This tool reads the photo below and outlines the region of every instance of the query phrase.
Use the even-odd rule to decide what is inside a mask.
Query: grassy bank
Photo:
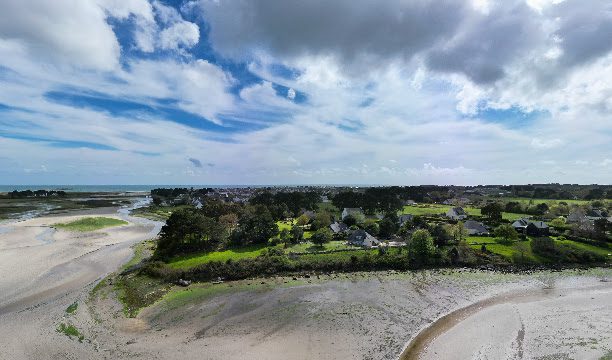
[[[80,219],[67,223],[60,223],[52,225],[56,228],[71,231],[75,231],[84,232],[93,231],[105,228],[126,225],[129,223],[119,219],[103,217],[88,217]]]

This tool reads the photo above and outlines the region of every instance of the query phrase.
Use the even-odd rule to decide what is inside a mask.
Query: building
[[[413,215],[409,214],[402,214],[404,215],[400,215],[398,219],[399,219],[399,225],[402,226],[407,222],[412,222],[414,217]]]
[[[518,232],[521,233],[526,233],[526,231],[525,231],[528,225],[529,225],[530,219],[526,218],[522,218],[517,220],[512,223],[512,227]]]
[[[368,247],[378,246],[380,243],[380,241],[362,229],[353,231],[348,238],[348,242],[350,245]]]
[[[362,209],[360,208],[344,208],[342,212],[342,220],[343,220],[348,216],[350,215],[356,218],[363,217],[364,217],[364,214]]]
[[[467,218],[467,213],[460,207],[454,207],[450,209],[449,209],[446,214],[447,217],[453,220],[462,220]]]
[[[349,228],[346,224],[337,222],[335,222],[330,225],[330,228],[334,234],[344,233],[345,232],[349,230]]]
[[[547,224],[545,222],[541,221],[531,221],[527,226],[525,231],[527,235],[534,236],[545,236],[549,235],[549,228]]]
[[[463,225],[469,235],[487,235],[490,233],[489,232],[486,226],[480,222],[472,220],[466,220]]]

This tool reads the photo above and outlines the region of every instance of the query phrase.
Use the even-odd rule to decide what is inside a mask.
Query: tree
[[[460,243],[464,241],[468,234],[463,224],[463,222],[459,221],[456,225],[451,225],[450,229],[450,233],[456,243]]]
[[[384,238],[388,238],[395,234],[398,230],[399,228],[398,224],[394,222],[390,219],[389,218],[385,218],[380,221],[378,225],[379,227],[379,236],[380,236]]]
[[[231,236],[233,232],[238,225],[238,217],[237,215],[233,213],[228,213],[230,214],[223,215],[219,217],[219,223],[227,232],[229,237],[230,236]]]
[[[330,229],[326,228],[321,228],[315,232],[311,238],[311,241],[315,244],[321,247],[326,243],[330,242],[332,240],[333,236],[333,235]]]
[[[434,240],[435,245],[438,246],[442,246],[447,245],[451,238],[451,235],[449,231],[449,226],[447,225],[437,224],[432,229],[431,234]]]
[[[367,219],[365,222],[364,226],[364,230],[365,230],[369,233],[374,236],[378,236],[380,229],[379,224],[373,219]]]
[[[173,212],[162,228],[160,233],[160,237],[156,251],[156,255],[166,256],[170,256],[178,253],[192,251],[209,250],[219,245],[223,239],[224,235],[223,227],[213,219],[205,216],[200,212],[193,208],[185,208]]]
[[[518,239],[518,234],[514,228],[511,225],[507,224],[503,224],[494,229],[494,234],[496,238],[498,238],[500,243],[510,243],[515,240]]]
[[[595,236],[599,239],[605,239],[606,237],[606,232],[611,229],[612,229],[611,223],[605,218],[601,218],[594,221],[594,228]]]
[[[322,211],[317,213],[311,225],[313,230],[321,229],[322,228],[326,228],[330,226],[332,222],[332,218],[330,213],[326,211]]]
[[[486,205],[481,208],[481,214],[491,220],[496,221],[500,221],[502,218],[502,213],[503,209],[502,205],[496,202],[492,203],[490,203]]]
[[[238,229],[234,232],[234,236],[243,244],[250,243],[267,243],[270,238],[276,236],[279,230],[277,225],[268,209],[262,205],[256,205],[254,206],[248,206],[240,219]]]
[[[305,226],[306,225],[310,222],[310,218],[308,215],[304,214],[302,214],[302,215],[298,217],[296,221],[297,225],[301,226]]]
[[[415,231],[412,235],[410,242],[410,249],[411,253],[415,260],[419,263],[426,263],[434,251],[434,247],[433,240],[429,232],[423,229],[420,229]]]
[[[562,218],[555,218],[550,222],[550,226],[558,230],[562,229],[566,227],[566,221]]]
[[[350,227],[357,224],[357,220],[354,216],[349,214],[343,220],[344,223],[349,227]]]
[[[281,230],[279,234],[279,239],[281,243],[283,243],[286,248],[291,241],[291,234],[289,229],[285,228]]]
[[[514,257],[513,255],[513,259],[515,262],[524,263],[526,262],[526,256],[525,256],[528,252],[530,247],[526,244],[529,242],[519,242],[514,245],[514,247],[520,257]],[[516,254],[517,253],[513,254],[516,255]]]
[[[303,240],[304,232],[302,228],[296,224],[297,225],[293,225],[291,229],[291,241],[294,243],[298,243],[302,241]]]

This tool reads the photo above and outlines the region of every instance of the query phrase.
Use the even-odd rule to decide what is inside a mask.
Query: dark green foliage
[[[379,223],[379,235],[384,238],[388,238],[397,233],[399,229],[399,220],[396,212],[392,212],[390,213],[386,213],[383,219]]]
[[[257,205],[253,206],[247,206],[244,212],[240,218],[238,228],[234,231],[233,236],[235,242],[244,245],[252,243],[257,244],[267,243],[270,238],[277,235],[279,230],[277,225],[269,210],[264,205]]]
[[[326,228],[322,228],[318,230],[312,235],[311,240],[314,244],[319,246],[321,247],[326,243],[330,242],[333,238],[333,235],[330,229]]]
[[[494,234],[500,243],[507,244],[511,243],[518,239],[518,234],[514,228],[509,224],[503,224],[494,229]]]
[[[349,214],[349,215],[344,218],[343,221],[348,227],[349,227],[353,226],[357,224],[357,220],[354,216]]]
[[[414,232],[411,237],[409,246],[411,254],[414,260],[419,264],[426,264],[429,260],[434,251],[434,247],[433,240],[429,232],[423,229],[419,229]]]
[[[496,202],[492,203],[490,203],[486,205],[481,208],[481,214],[486,217],[493,221],[500,221],[502,218],[502,213],[504,209],[502,205]]]
[[[431,228],[431,234],[434,240],[435,245],[439,247],[447,245],[452,238],[452,237],[447,228],[447,227],[441,224],[437,224]]]
[[[304,236],[304,232],[302,228],[301,227],[297,225],[293,225],[291,229],[291,240],[293,244],[298,243],[302,241]]]
[[[222,226],[213,219],[205,216],[199,211],[193,208],[185,208],[176,211],[169,217],[166,223],[161,230],[160,237],[156,251],[156,256],[166,257],[181,253],[196,251],[209,250],[218,246],[224,240],[225,231]]]

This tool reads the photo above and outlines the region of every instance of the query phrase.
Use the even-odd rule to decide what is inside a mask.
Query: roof
[[[331,230],[335,233],[343,232],[344,231],[348,230],[348,226],[346,224],[342,223],[335,222],[330,225]]]
[[[347,212],[348,214],[357,213],[361,213],[363,212],[361,208],[344,208],[343,212]]]
[[[449,212],[453,212],[454,214],[459,216],[463,215],[467,215],[464,210],[463,208],[459,207],[455,207],[450,209],[449,208]]]
[[[548,226],[545,222],[541,221],[531,221],[530,220],[529,225],[533,225],[538,228],[540,229],[544,229],[548,228]]]
[[[376,245],[380,243],[380,241],[362,229],[358,229],[360,230],[356,230],[349,235],[348,240],[350,243],[357,244],[364,246],[369,246]]]
[[[468,220],[463,223],[464,228],[469,229],[475,230],[479,232],[486,232],[488,231],[486,227],[481,223],[477,221],[473,220]]]
[[[529,224],[530,220],[525,218],[521,218],[523,219],[519,219],[513,222],[512,225],[514,227],[525,227]]]

